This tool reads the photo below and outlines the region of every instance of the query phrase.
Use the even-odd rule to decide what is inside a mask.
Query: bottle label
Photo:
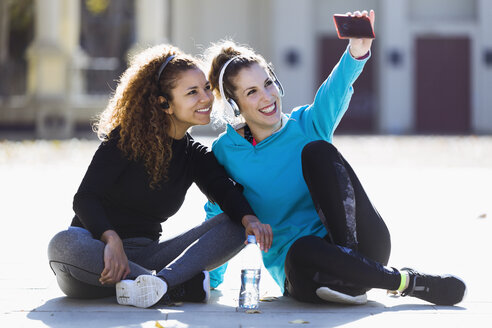
[[[239,297],[239,310],[245,310],[258,309],[259,305],[259,285],[261,274],[261,269],[242,269],[241,272],[241,287]]]

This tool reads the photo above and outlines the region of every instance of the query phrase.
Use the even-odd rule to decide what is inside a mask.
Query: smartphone
[[[374,39],[375,36],[369,17],[365,16],[358,17],[340,14],[335,14],[333,17],[338,36],[340,39],[357,38],[367,38]]]

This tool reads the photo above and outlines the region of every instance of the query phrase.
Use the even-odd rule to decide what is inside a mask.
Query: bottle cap
[[[247,237],[247,241],[248,243],[252,243],[256,244],[256,239],[255,235],[248,235]]]

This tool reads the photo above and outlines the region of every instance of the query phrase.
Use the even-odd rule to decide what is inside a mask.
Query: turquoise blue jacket
[[[306,235],[324,237],[327,233],[319,219],[303,177],[301,163],[301,152],[304,146],[311,141],[320,140],[332,141],[334,131],[348,107],[353,91],[352,85],[360,74],[368,57],[362,60],[355,59],[349,54],[348,47],[339,62],[318,90],[313,103],[296,108],[289,115],[283,115],[284,128],[254,146],[236,132],[232,126],[228,125],[225,132],[214,141],[212,149],[218,161],[223,165],[230,176],[244,187],[243,192],[260,221],[271,225],[273,232],[273,244],[268,253],[263,252],[264,265],[283,292],[285,279],[284,264],[287,252],[294,241]],[[211,283],[214,288],[222,282],[225,266],[211,272]],[[220,207],[209,202],[204,206],[209,218],[221,213]]]

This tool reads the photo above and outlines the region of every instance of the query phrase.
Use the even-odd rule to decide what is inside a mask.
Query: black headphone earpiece
[[[233,99],[229,99],[227,100],[229,104],[232,109],[235,116],[236,117],[237,117],[241,114],[240,111],[239,107]]]
[[[162,103],[160,105],[162,109],[169,109],[170,105],[169,107],[169,103],[167,100]]]
[[[162,109],[169,109],[170,107],[169,101],[168,100],[169,98],[167,94],[162,94],[157,98],[158,104]],[[162,103],[161,100],[161,99],[163,99]]]
[[[165,68],[169,63],[172,59],[176,57],[176,55],[171,55],[161,64],[157,74],[156,77],[156,82],[159,89],[159,82],[162,74]],[[168,100],[167,102],[168,97],[166,95],[162,94],[161,96],[165,98],[166,100],[160,104],[161,108],[164,109],[169,109],[170,106]]]
[[[230,58],[223,66],[220,72],[219,77],[218,83],[219,85],[219,90],[221,98],[224,102],[225,106],[230,108],[233,112],[234,116],[238,117],[240,115],[240,111],[239,107],[233,99],[229,98],[227,98],[225,92],[224,93],[223,78],[227,66],[235,59],[239,57],[237,56],[234,57]]]
[[[284,89],[281,83],[278,79],[272,68],[268,64],[268,69],[270,73],[271,77],[275,84],[279,92],[279,95],[282,97],[285,95]]]

